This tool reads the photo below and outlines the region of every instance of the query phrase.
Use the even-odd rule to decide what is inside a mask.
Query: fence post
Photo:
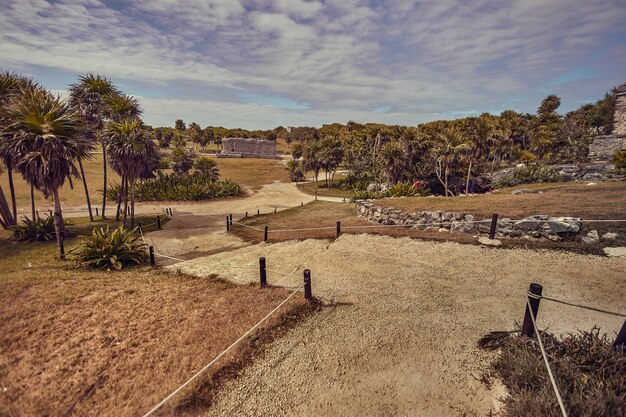
[[[155,261],[154,246],[149,246],[149,252],[150,264],[153,268],[155,265]]]
[[[170,213],[170,217],[173,217],[173,209],[171,208],[169,208]]]
[[[161,219],[159,215],[157,215],[156,218],[157,223],[157,227],[160,231],[161,227]]]
[[[260,257],[259,259],[260,273],[260,284],[261,288],[266,288],[267,284],[266,267],[266,261],[265,257]]]
[[[230,224],[228,214],[226,217],[226,231],[229,232],[230,230]]]
[[[305,299],[310,300],[314,297],[312,295],[311,278],[310,269],[305,269],[304,272],[304,293]]]
[[[336,237],[339,238],[341,234],[341,223],[342,222],[338,221],[336,223]]]
[[[257,210],[257,215],[260,215],[260,209]]]
[[[138,222],[138,229],[141,231],[139,232],[143,234],[142,223],[140,222]]]
[[[493,213],[490,228],[489,235],[489,239],[493,240],[495,237],[495,235],[497,227],[498,214],[497,213]]]
[[[232,227],[233,223],[232,214],[230,214],[229,217],[230,226]]]
[[[303,206],[303,202],[301,202],[301,208]]]
[[[274,208],[274,213],[278,212],[277,211],[277,207]]]
[[[615,340],[614,345],[615,348],[620,348],[618,347],[626,348],[626,320],[625,320]]]
[[[534,334],[534,327],[530,313],[528,304],[526,306],[524,320],[522,327],[522,334],[531,338]],[[535,298],[529,295],[528,300],[532,308],[532,312],[536,321],[540,300],[539,298]],[[535,283],[530,284],[529,292],[534,295],[541,296],[542,292],[542,285]]]
[[[96,215],[97,216],[99,216],[98,209],[98,207],[95,207]]]
[[[245,218],[249,217],[248,216],[248,212],[246,210],[245,214]]]
[[[49,209],[49,213],[50,217],[53,217],[53,214],[51,209]]]
[[[268,228],[267,224],[264,228],[264,242],[267,242],[268,240]]]

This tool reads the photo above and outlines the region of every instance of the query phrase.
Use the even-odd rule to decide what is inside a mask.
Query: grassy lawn
[[[147,267],[133,268],[118,272],[77,269],[72,262],[56,260],[56,243],[30,244],[10,242],[6,231],[0,231],[0,238],[0,368],[0,410],[2,415],[142,415],[212,359],[285,298],[288,292],[280,288],[259,289],[254,286],[238,286],[213,277],[199,279]],[[166,411],[175,406],[191,412],[194,406],[208,406],[214,391],[222,379],[233,375],[253,357],[266,342],[288,328],[291,322],[284,316],[278,316],[265,327],[273,330],[259,333],[260,340],[245,342],[207,374],[167,405]],[[283,312],[304,313],[311,308],[297,295],[285,307]],[[74,221],[77,232],[88,233],[91,226],[84,219]],[[78,239],[67,239],[67,249],[74,247]]]
[[[242,219],[238,222],[262,229],[267,225],[269,229],[268,240],[272,242],[313,238],[335,239],[336,235],[336,222],[341,221],[342,233],[363,233],[380,234],[398,237],[404,236],[419,239],[439,241],[455,241],[461,243],[477,243],[476,237],[470,234],[430,231],[397,227],[383,228],[366,227],[374,224],[356,216],[354,204],[335,203],[320,201],[315,201],[302,206],[275,213],[265,214]],[[575,241],[553,242],[546,239],[529,240],[524,239],[502,238],[504,248],[540,248],[571,251],[583,253],[602,254],[602,249],[607,244],[585,244]],[[234,224],[233,233],[248,241],[256,243],[263,241],[263,232]],[[622,225],[595,224],[591,227],[601,233],[618,229],[620,236],[611,246],[622,245],[626,242],[626,228]],[[308,229],[310,228],[325,228],[323,230],[286,231],[290,229]],[[406,199],[385,200],[392,201],[397,208],[396,201],[401,201]],[[429,198],[424,200],[433,200]]]
[[[215,159],[219,167],[221,179],[231,179],[242,185],[250,188],[253,190],[258,190],[264,185],[274,181],[289,182],[290,178],[287,170],[280,160],[253,158],[218,158],[213,155],[208,158]]]
[[[318,196],[341,197],[344,197],[349,200],[355,193],[351,190],[343,190],[337,186],[338,180],[334,180],[331,184],[331,188],[327,188],[325,182],[321,181],[317,187],[314,181],[298,184],[297,187],[302,191],[307,194],[314,195],[317,193]]]

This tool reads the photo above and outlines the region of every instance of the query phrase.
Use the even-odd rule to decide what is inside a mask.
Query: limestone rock
[[[512,195],[516,195],[533,193],[537,193],[537,191],[528,189],[517,189],[519,190],[513,190],[511,193]]]
[[[605,247],[603,250],[606,255],[610,257],[626,257],[626,247]]]
[[[597,231],[596,230],[592,230],[587,233],[587,235],[582,237],[582,241],[587,244],[590,244],[595,243],[599,241],[599,236]]]
[[[494,239],[489,239],[488,237],[482,236],[478,238],[479,243],[486,246],[497,247],[501,246],[502,242],[500,240]]]
[[[618,235],[618,233],[611,232],[607,232],[602,235],[602,239],[605,240],[613,240],[617,239]]]

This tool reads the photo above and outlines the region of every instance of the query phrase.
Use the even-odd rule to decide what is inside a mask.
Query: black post
[[[303,202],[301,202],[301,208],[303,206]]]
[[[338,221],[336,223],[336,237],[339,238],[341,234],[341,223],[342,222]]]
[[[98,211],[98,207],[95,207],[96,215],[97,216],[99,216]]]
[[[142,224],[141,222],[138,222],[138,228],[140,231],[140,233],[143,233]]]
[[[232,228],[233,222],[232,213],[231,215],[230,213],[229,218],[230,225]]]
[[[622,348],[626,348],[626,320],[625,320],[615,340],[614,345],[615,348],[622,347]]]
[[[230,224],[228,214],[226,217],[226,231],[229,232],[230,230]]]
[[[267,286],[266,265],[266,261],[265,257],[260,257],[259,259],[260,273],[260,284],[261,288],[265,288]]]
[[[489,239],[494,239],[497,227],[498,214],[497,213],[493,213],[490,228],[489,235]]]
[[[260,215],[260,209],[257,210],[257,215]]]
[[[268,240],[268,228],[267,224],[264,228],[264,242],[267,242]]]
[[[153,246],[149,246],[149,250],[150,264],[153,268],[155,265],[155,259],[154,248]]]
[[[170,210],[170,217],[173,217],[173,212],[172,208],[168,209]]]
[[[534,334],[534,327],[530,313],[528,305],[526,305],[524,320],[522,328],[522,334],[531,338]],[[532,312],[536,321],[540,300],[539,298],[535,298],[529,295],[528,300],[532,308]],[[541,297],[542,291],[542,285],[535,283],[531,283],[529,290],[530,293]]]
[[[311,278],[310,269],[305,269],[304,272],[304,293],[305,299],[310,300],[314,297],[312,295]]]
[[[274,213],[278,212],[277,211],[277,207],[274,208]]]
[[[157,227],[160,231],[161,227],[161,219],[159,215],[157,215],[156,218],[157,223]]]
[[[248,216],[248,212],[246,210],[245,214],[245,218],[249,217]]]
[[[53,217],[53,214],[51,209],[49,209],[49,213],[50,217]]]

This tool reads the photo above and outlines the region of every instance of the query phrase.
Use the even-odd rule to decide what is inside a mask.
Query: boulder
[[[518,221],[514,225],[515,227],[524,231],[532,231],[540,229],[544,222],[550,218],[549,216],[545,215],[533,215],[535,216],[530,216]]]
[[[617,239],[618,235],[618,233],[611,232],[607,232],[602,235],[602,239],[605,240],[613,240]]]
[[[537,191],[536,190],[524,189],[517,189],[519,190],[514,190],[510,193],[513,195],[528,194],[533,193],[537,193]]]
[[[583,244],[584,243],[588,244],[597,243],[599,240],[599,235],[597,231],[596,230],[592,230],[587,233],[587,235],[582,237]]]
[[[478,242],[481,244],[486,246],[497,247],[501,246],[502,242],[500,240],[494,239],[490,239],[487,237],[481,236],[483,237],[479,237]]]
[[[626,257],[626,247],[607,247],[603,249],[604,253],[609,257]]]

